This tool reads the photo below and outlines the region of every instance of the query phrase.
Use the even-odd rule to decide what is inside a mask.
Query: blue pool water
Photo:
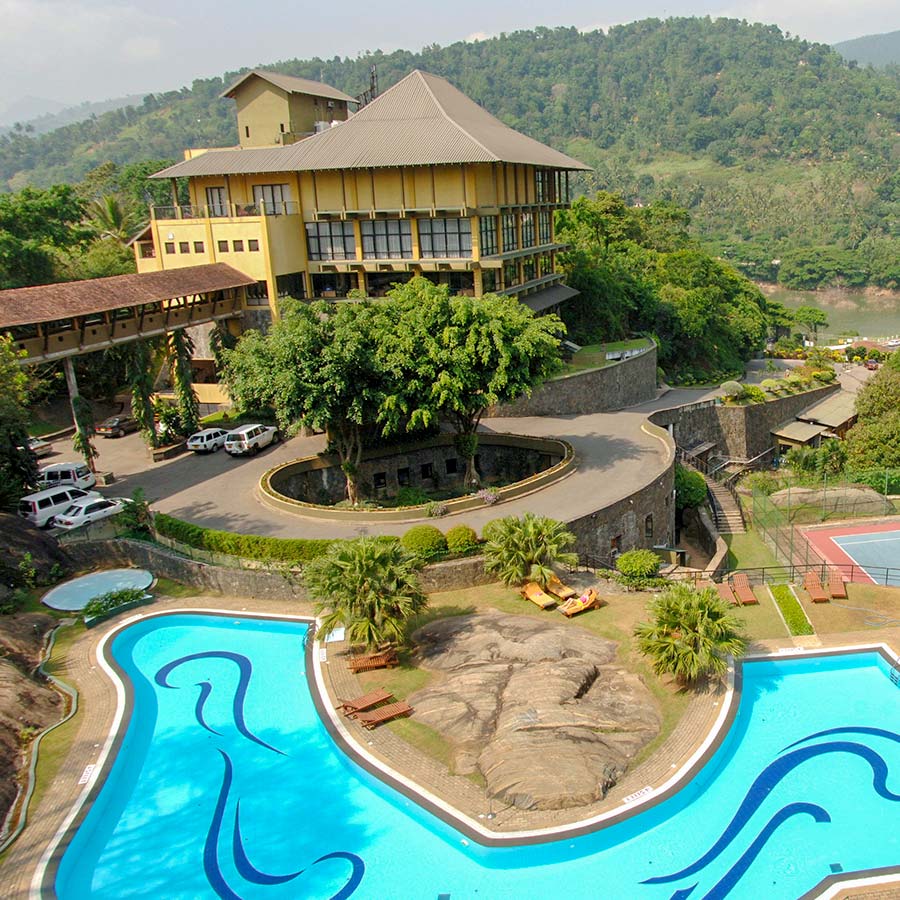
[[[135,705],[128,730],[103,789],[63,856],[55,880],[59,898],[165,897],[170,898],[437,898],[616,898],[796,898],[830,875],[836,865],[844,872],[900,864],[900,689],[890,681],[888,665],[874,651],[827,657],[746,662],[739,710],[728,736],[700,775],[668,800],[626,821],[587,835],[534,846],[482,848],[358,768],[334,745],[313,708],[304,670],[305,624],[181,614],[142,621],[123,630],[113,641],[113,656],[134,684]]]
[[[56,586],[46,593],[42,599],[43,604],[58,610],[79,611],[85,607],[90,600],[109,592],[130,588],[145,590],[153,583],[153,574],[147,570],[132,568],[121,568],[96,572],[75,578]]]

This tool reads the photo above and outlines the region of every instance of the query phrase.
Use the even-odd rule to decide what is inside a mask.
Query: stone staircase
[[[713,500],[713,509],[716,526],[721,534],[745,533],[746,529],[741,509],[728,489],[721,483],[711,478],[706,478],[707,485]]]

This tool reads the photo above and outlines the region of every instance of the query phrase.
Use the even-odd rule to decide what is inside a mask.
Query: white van
[[[79,488],[58,486],[40,491],[21,498],[18,505],[18,514],[38,527],[42,528],[50,524],[53,517],[58,514],[62,514],[76,500],[87,497],[102,497],[97,491],[86,491]]]
[[[68,462],[46,465],[40,469],[36,485],[41,488],[50,488],[60,486],[70,486],[86,490],[94,487],[96,483],[96,476],[84,463]]]
[[[279,435],[276,427],[259,424],[243,425],[229,433],[225,439],[225,451],[231,455],[244,455],[253,454],[265,447],[278,441]]]

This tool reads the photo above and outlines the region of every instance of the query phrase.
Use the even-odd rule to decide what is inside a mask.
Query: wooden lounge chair
[[[727,602],[733,605],[737,605],[738,601],[729,582],[725,581],[714,585],[715,588],[720,597]]]
[[[557,604],[557,598],[547,594],[536,582],[529,582],[522,588],[521,592],[524,597],[534,603],[542,609],[547,609]]]
[[[559,612],[563,614],[568,618],[593,608],[599,608],[601,601],[599,596],[593,588],[590,588],[578,598],[572,598],[557,607]]]
[[[829,584],[828,589],[832,599],[847,599],[848,597],[846,585],[842,575],[838,569],[831,569],[829,572]]]
[[[413,708],[409,704],[404,701],[398,701],[367,712],[358,713],[354,718],[358,722],[366,728],[370,730],[383,723],[399,717],[408,715],[413,712]]]
[[[742,605],[757,605],[759,602],[752,589],[747,575],[741,573],[733,576],[732,581],[733,590],[738,601]]]
[[[391,648],[386,650],[380,651],[373,653],[355,654],[350,656],[349,663],[349,667],[353,673],[377,669],[394,667],[398,665],[399,661],[396,649]]]
[[[824,588],[817,573],[815,572],[808,572],[804,578],[803,586],[814,603],[828,602],[830,598]]]
[[[336,708],[351,717],[359,713],[370,709],[393,699],[393,694],[383,688],[379,688],[363,695],[352,700],[341,702]]]
[[[578,597],[578,592],[574,589],[566,585],[554,574],[550,578],[548,584],[547,591],[551,594],[563,601],[567,601]]]

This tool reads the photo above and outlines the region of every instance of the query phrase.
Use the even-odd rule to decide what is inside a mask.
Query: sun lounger
[[[396,649],[390,649],[373,653],[357,654],[351,655],[349,659],[349,668],[355,673],[383,668],[396,667],[399,663]]]
[[[557,598],[551,596],[542,590],[538,584],[534,582],[529,582],[523,588],[521,592],[524,597],[534,603],[542,609],[547,609],[553,606],[557,603]]]
[[[413,712],[413,708],[403,701],[392,703],[367,712],[361,712],[355,716],[355,720],[370,730],[383,723],[399,717],[408,715]]]
[[[383,688],[379,688],[352,700],[341,702],[336,708],[345,714],[352,717],[357,714],[370,709],[393,699],[393,694]]]
[[[829,602],[829,596],[822,585],[817,573],[813,572],[808,572],[804,578],[803,586],[810,596],[810,598],[814,603]]]
[[[601,604],[600,597],[592,587],[578,598],[571,598],[556,608],[568,618],[593,608],[598,608]]]
[[[726,581],[713,585],[720,597],[727,602],[733,605],[737,605],[738,601],[732,589],[731,584]]]
[[[566,601],[578,597],[578,592],[574,589],[562,583],[555,574],[550,577],[548,584],[547,591],[551,594],[563,601]]]
[[[840,572],[836,569],[831,569],[829,573],[829,592],[833,599],[848,599],[846,584]]]
[[[735,574],[732,579],[732,584],[733,590],[738,601],[742,605],[755,605],[759,603],[758,599],[755,595],[751,587],[747,574]]]

